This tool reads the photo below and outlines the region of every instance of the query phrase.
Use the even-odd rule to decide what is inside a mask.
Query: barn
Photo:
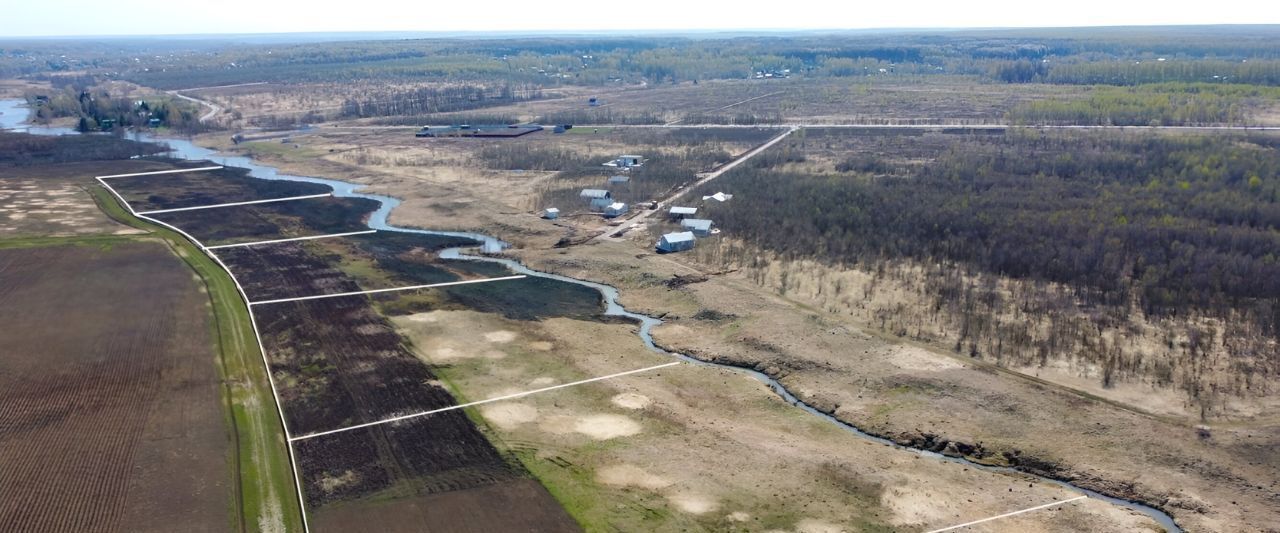
[[[664,234],[655,247],[659,253],[670,253],[689,250],[694,247],[696,240],[693,232],[680,232]]]
[[[580,194],[580,198],[588,200],[591,209],[598,211],[603,210],[614,202],[609,191],[601,189],[583,189]]]
[[[687,231],[692,232],[695,236],[702,237],[708,237],[711,233],[712,221],[708,219],[698,219],[686,218],[681,221],[681,227]]]
[[[669,211],[669,217],[673,219],[677,220],[692,216],[696,214],[698,208],[692,207],[688,207],[672,206]]]

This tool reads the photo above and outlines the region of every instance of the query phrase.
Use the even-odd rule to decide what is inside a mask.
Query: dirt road
[[[770,148],[801,128],[797,126],[791,126],[786,131],[711,172],[701,175],[699,180],[688,186],[681,188],[674,193],[661,200],[651,208],[637,212],[621,224],[600,235],[595,239],[609,239],[616,238],[623,233],[656,213],[669,206],[675,201],[690,191],[721,176],[746,161]]]

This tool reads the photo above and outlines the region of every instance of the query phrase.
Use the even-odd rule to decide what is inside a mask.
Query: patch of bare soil
[[[5,530],[22,531],[163,531],[180,523],[186,531],[225,531],[237,481],[228,469],[229,450],[209,321],[208,299],[198,291],[189,269],[158,242],[125,242],[106,249],[74,245],[0,250],[0,383],[0,482],[5,494],[0,503]]]

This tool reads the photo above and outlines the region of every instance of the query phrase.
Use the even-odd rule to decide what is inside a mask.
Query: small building
[[[603,213],[606,218],[612,218],[628,213],[628,204],[620,202],[615,202],[604,208],[604,213]]]
[[[611,185],[625,184],[629,182],[630,178],[629,176],[621,175],[615,175],[608,178],[608,183]]]
[[[694,216],[696,214],[697,208],[693,207],[688,207],[672,206],[669,211],[669,217],[673,219],[678,220],[688,217]]]
[[[162,121],[158,118],[150,118],[148,121],[148,126],[152,128],[156,128],[162,126]]]
[[[659,253],[670,253],[684,251],[692,249],[695,245],[696,239],[693,232],[680,232],[664,234],[655,246]]]
[[[711,233],[712,220],[707,219],[700,219],[686,218],[681,221],[681,227],[699,237],[708,237]]]
[[[559,209],[552,207],[545,209],[543,215],[543,219],[553,220],[558,218],[560,213]]]
[[[643,166],[644,158],[638,155],[622,155],[604,164],[604,166],[615,168],[629,169]]]
[[[596,107],[599,105],[599,101],[597,97],[590,97],[588,101],[589,106],[592,107]]]
[[[583,189],[580,194],[580,198],[588,200],[591,209],[599,211],[604,209],[614,202],[609,191],[601,189]]]

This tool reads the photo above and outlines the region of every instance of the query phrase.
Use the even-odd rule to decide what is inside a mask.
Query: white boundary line
[[[116,191],[105,182],[104,177],[94,178],[114,196],[135,216],[172,230],[185,237],[201,249],[219,265],[228,275],[246,303],[248,314],[269,383],[279,419],[284,433],[300,511],[304,533],[309,533],[309,528],[305,500],[302,489],[301,479],[287,421],[285,417],[277,388],[251,305],[248,295],[231,270],[217,255],[210,252],[199,240],[182,230],[168,223],[137,213],[129,203]]]
[[[330,238],[376,233],[378,230],[366,230],[353,232],[330,234],[281,239],[260,241],[243,243],[238,243],[210,246],[205,247],[206,250],[211,250],[235,247],[243,247],[297,241]]]
[[[145,215],[187,211],[228,207],[245,205],[249,205],[288,201],[319,198],[332,196],[332,193],[318,194],[280,198],[227,203],[202,206],[186,207],[136,212],[140,215]]]
[[[453,405],[448,407],[399,416],[377,421],[360,424],[342,428],[314,433],[290,438],[291,442],[304,440],[327,435],[425,416],[495,402],[513,399],[553,390],[654,370],[684,364],[680,361],[676,361],[643,368],[567,383],[502,396],[483,400]]]
[[[307,296],[287,298],[250,302],[249,306],[287,302],[330,298],[387,292],[451,286],[482,283],[511,280],[526,278],[526,274],[510,276],[450,282],[412,286],[369,290]]]
[[[1055,506],[1073,502],[1089,498],[1086,494],[1077,497],[1041,505],[1000,515],[986,518],[940,529],[930,531],[927,533],[940,533],[970,526],[1016,515]]]
[[[195,168],[170,170],[147,172],[123,174],[99,176],[94,178],[100,180],[106,179],[129,177],[155,175],[205,171],[222,169],[224,166],[211,166]]]

